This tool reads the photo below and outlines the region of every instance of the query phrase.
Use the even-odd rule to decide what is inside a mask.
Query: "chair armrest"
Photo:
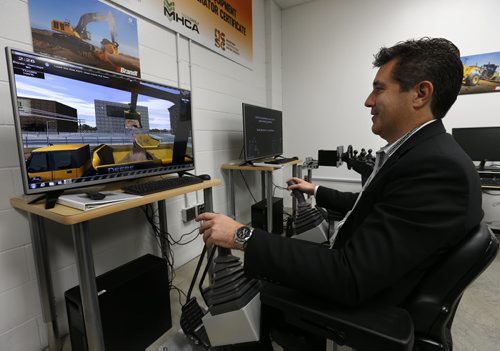
[[[348,308],[336,306],[327,301],[322,301],[291,289],[276,285],[268,284],[261,291],[261,300],[262,304],[282,311],[287,322],[295,326],[331,340],[340,345],[346,345],[358,350],[410,351],[413,347],[414,339],[413,323],[407,311],[401,308],[389,306],[366,308]]]

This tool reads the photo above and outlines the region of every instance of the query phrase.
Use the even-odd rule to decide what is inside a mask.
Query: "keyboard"
[[[191,185],[203,182],[203,180],[197,177],[187,176],[181,177],[175,177],[162,179],[160,180],[134,184],[122,187],[122,190],[126,193],[138,195],[144,195],[173,189]]]
[[[268,161],[264,161],[265,164],[284,164],[297,160],[296,156],[291,158],[281,158],[275,159]]]
[[[480,177],[481,185],[484,188],[491,188],[500,189],[500,178],[493,177],[489,177],[485,178],[482,177],[481,179]]]

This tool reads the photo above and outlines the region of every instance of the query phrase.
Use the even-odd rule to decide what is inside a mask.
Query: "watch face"
[[[237,240],[243,242],[247,239],[251,231],[250,228],[246,227],[242,227],[237,230],[236,235]]]

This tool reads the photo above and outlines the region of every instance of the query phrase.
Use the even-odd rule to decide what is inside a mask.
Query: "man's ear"
[[[416,93],[413,100],[415,108],[419,108],[431,103],[432,98],[434,89],[433,84],[429,81],[421,81],[421,82],[417,84],[414,88]]]

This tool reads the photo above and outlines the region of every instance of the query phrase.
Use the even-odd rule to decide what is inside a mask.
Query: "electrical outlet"
[[[186,208],[181,210],[182,218],[184,222],[188,222],[192,220],[196,217],[197,213],[196,212],[197,208],[195,207],[189,207],[191,208]]]
[[[198,215],[205,212],[205,205],[203,202],[202,204],[198,204],[197,207],[197,215]]]

